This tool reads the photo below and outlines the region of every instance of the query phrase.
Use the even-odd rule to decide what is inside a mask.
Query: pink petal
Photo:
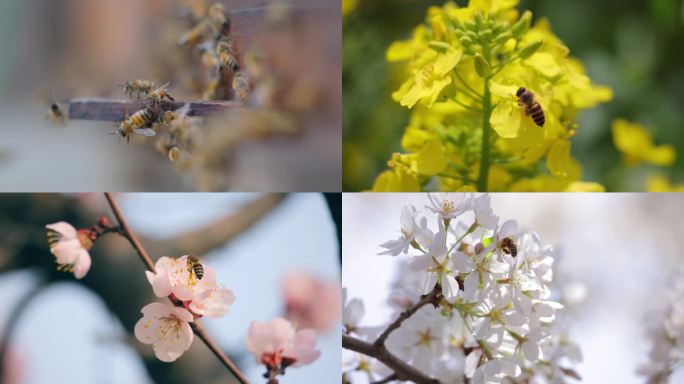
[[[173,307],[172,309],[173,315],[174,315],[180,319],[188,322],[192,322],[194,319],[193,315],[187,310],[185,308],[177,307]]]
[[[224,316],[228,311],[231,304],[236,300],[231,290],[223,288],[222,288],[204,292],[197,298],[190,303],[190,308],[194,313],[212,318],[218,318]]]
[[[320,351],[316,350],[315,347],[317,335],[315,331],[311,330],[301,330],[296,333],[292,347],[285,349],[282,355],[296,359],[294,366],[308,364],[316,360],[320,355]]]
[[[55,223],[46,225],[46,229],[50,229],[60,234],[65,237],[70,238],[75,238],[77,235],[77,230],[70,224],[63,221]]]
[[[174,307],[160,303],[151,303],[142,308],[141,311],[144,316],[148,316],[150,317],[157,318],[169,315]]]
[[[51,252],[56,258],[57,263],[62,264],[73,264],[76,260],[78,256],[78,252],[83,249],[83,248],[78,239],[68,239],[66,240],[61,240],[55,245],[51,248]]]
[[[74,268],[74,274],[76,279],[80,279],[84,277],[88,272],[91,266],[92,261],[90,255],[85,249],[81,249]]]

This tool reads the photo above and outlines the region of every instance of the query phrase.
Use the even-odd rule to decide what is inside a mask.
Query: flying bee
[[[220,39],[217,44],[216,48],[216,52],[219,58],[220,63],[222,67],[228,67],[234,74],[240,70],[239,64],[235,55],[234,47],[231,39],[227,36]]]
[[[518,252],[517,246],[514,241],[509,237],[507,237],[500,241],[499,246],[505,254],[511,255],[512,257],[516,257]]]
[[[517,90],[516,95],[518,98],[518,102],[520,106],[525,108],[525,114],[531,117],[537,126],[543,127],[545,122],[545,118],[543,110],[540,104],[536,100],[534,94],[530,91],[523,87],[521,87]]]
[[[198,280],[202,279],[204,275],[204,268],[200,261],[199,257],[195,255],[189,255],[187,258],[187,265],[188,271],[196,276]]]
[[[135,80],[127,82],[123,85],[124,93],[128,96],[132,98],[135,93],[137,99],[139,99],[141,94],[148,95],[151,91],[157,87],[157,86],[154,82],[146,80]]]
[[[130,142],[130,137],[132,134],[136,134],[149,137],[155,136],[156,132],[150,128],[144,128],[152,121],[153,115],[152,110],[147,106],[123,120],[117,128],[116,134]]]
[[[67,114],[63,107],[61,103],[57,102],[53,102],[49,108],[47,118],[51,123],[60,125],[64,125],[67,119]]]
[[[152,103],[153,106],[159,106],[165,97],[166,98],[171,101],[176,101],[169,93],[167,89],[170,83],[167,83],[157,88],[149,94],[148,98]]]
[[[216,37],[225,36],[229,34],[231,25],[230,20],[227,15],[225,9],[222,4],[217,2],[211,5],[208,11],[208,19],[213,32]]]
[[[251,86],[248,75],[245,71],[239,71],[234,74],[232,85],[235,95],[236,100],[241,103],[245,103],[249,96]]]
[[[203,93],[202,99],[205,100],[215,100],[217,97],[217,92],[220,85],[220,78],[217,77],[212,79],[207,83],[206,88]]]
[[[208,19],[204,19],[198,23],[195,27],[188,31],[179,38],[177,44],[182,47],[185,46],[193,46],[197,44],[204,39],[210,27],[210,23]]]

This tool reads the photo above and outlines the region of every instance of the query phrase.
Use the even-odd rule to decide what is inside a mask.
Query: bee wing
[[[152,137],[156,135],[156,133],[153,129],[149,128],[139,128],[134,130],[135,133],[141,135],[149,137]]]
[[[190,105],[191,104],[187,103],[177,110],[176,111],[176,115],[178,119],[178,121],[182,123],[190,112]]]
[[[162,90],[164,90],[168,88],[170,84],[170,82],[168,82],[162,85],[157,88],[157,91]]]

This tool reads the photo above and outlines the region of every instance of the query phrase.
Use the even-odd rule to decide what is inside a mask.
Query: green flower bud
[[[515,23],[511,29],[512,35],[517,39],[523,36],[529,29],[531,23],[532,15],[531,11],[526,10],[523,14],[521,18]]]
[[[466,32],[466,36],[470,38],[473,41],[478,41],[478,35],[474,32],[469,30],[469,31]]]
[[[460,38],[460,41],[463,46],[468,46],[473,44],[473,40],[466,35]]]
[[[466,30],[475,30],[476,28],[475,22],[471,20],[469,20],[464,23],[464,25]]]
[[[495,40],[495,44],[499,45],[504,43],[509,40],[512,36],[510,32],[509,31],[505,31],[497,36],[496,36]]]
[[[465,31],[461,28],[455,28],[453,32],[459,39],[465,35]]]
[[[475,67],[476,71],[480,77],[484,78],[489,75],[490,70],[490,66],[488,62],[478,53],[475,56]]]
[[[492,37],[493,31],[492,33],[492,29],[484,29],[480,34],[480,39],[484,42],[489,42]]]
[[[523,59],[525,59],[533,55],[542,45],[543,44],[543,40],[539,40],[537,41],[532,43],[522,48],[519,54],[519,56]]]
[[[438,52],[443,53],[452,48],[450,44],[445,42],[437,41],[430,41],[428,44],[429,47],[434,50]]]
[[[479,11],[475,13],[474,17],[475,21],[475,26],[478,28],[476,29],[481,29],[483,25],[484,18],[482,12],[479,12]]]

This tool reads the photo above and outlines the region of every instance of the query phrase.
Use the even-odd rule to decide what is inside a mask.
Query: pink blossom
[[[338,282],[324,281],[304,272],[291,272],[283,278],[282,285],[286,306],[287,318],[305,328],[311,328],[321,331],[327,331],[338,322],[341,316],[341,301],[340,288]]]
[[[154,293],[159,297],[166,297],[172,295],[176,299],[183,301],[184,306],[197,317],[206,316],[210,318],[216,318],[224,316],[228,311],[235,298],[231,290],[217,285],[216,280],[216,274],[213,268],[203,265],[204,275],[200,280],[188,265],[188,255],[177,258],[173,258],[164,256],[159,258],[155,265],[156,273],[147,271],[146,275],[153,288]]]
[[[77,230],[70,224],[64,221],[46,225],[48,232],[48,241],[51,253],[55,256],[59,271],[73,272],[77,279],[83,278],[87,273],[91,266],[91,258],[88,251],[92,248],[93,242],[89,235],[89,230]]]
[[[214,288],[214,289],[206,291],[195,297],[189,304],[189,309],[195,314],[212,318],[218,318],[222,317],[228,313],[230,307],[235,300],[235,298],[231,290],[224,288]]]
[[[248,350],[254,355],[258,363],[265,364],[271,371],[291,366],[298,366],[313,363],[320,355],[320,351],[315,349],[317,335],[315,331],[310,329],[296,330],[293,324],[287,320],[279,317],[267,322],[253,321],[250,326],[246,342]]]
[[[190,347],[194,336],[189,323],[193,321],[193,316],[190,312],[183,308],[171,306],[159,303],[152,303],[142,308],[143,318],[136,323],[134,332],[137,339],[141,342],[147,344],[152,344],[156,357],[162,361],[167,362],[175,361],[179,357]]]

